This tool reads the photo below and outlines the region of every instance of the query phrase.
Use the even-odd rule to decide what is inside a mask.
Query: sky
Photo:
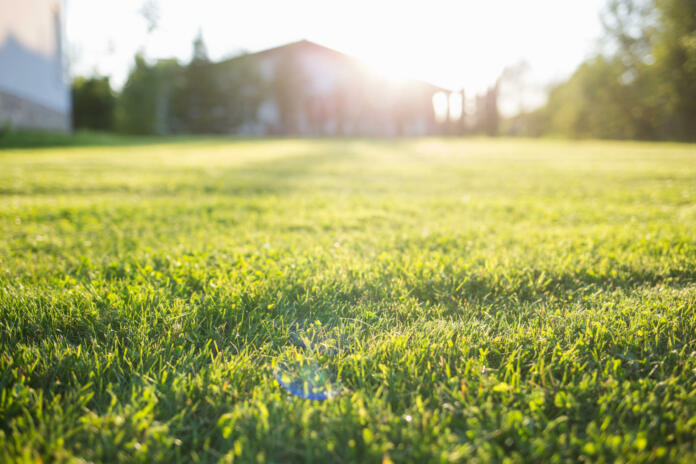
[[[148,59],[175,57],[184,63],[190,59],[193,39],[201,31],[211,59],[216,60],[245,52],[253,52],[301,39],[310,40],[359,58],[383,73],[396,78],[417,78],[453,90],[463,89],[467,96],[481,92],[494,83],[505,67],[525,61],[527,65],[524,96],[504,103],[503,112],[511,113],[514,107],[530,109],[542,103],[546,85],[566,78],[597,46],[601,31],[599,16],[604,0],[432,0],[425,1],[359,0],[344,1],[322,0],[256,0],[243,2],[235,0],[66,0],[66,32],[71,73],[75,75],[108,74],[117,89],[124,83],[136,52],[142,50]],[[160,15],[156,28],[150,32],[141,11],[147,2],[156,4]]]

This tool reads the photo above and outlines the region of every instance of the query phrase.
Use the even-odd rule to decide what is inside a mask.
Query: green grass
[[[0,128],[0,149],[19,148],[27,148],[81,146],[109,145],[120,144],[118,145],[147,142],[156,138],[122,136],[105,133],[79,131],[74,133],[23,130],[17,131]]]
[[[506,140],[425,140],[354,140],[196,141],[0,151],[0,461],[191,462],[460,462],[695,461],[696,457],[696,146],[690,145]],[[323,402],[299,399],[281,388],[272,375],[279,359],[309,359],[346,387],[340,396]],[[348,347],[337,354],[305,352],[291,342],[292,323],[308,326],[318,320],[324,332],[340,332]]]

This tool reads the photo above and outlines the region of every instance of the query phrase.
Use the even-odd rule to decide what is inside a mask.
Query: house
[[[63,10],[61,0],[0,0],[0,129],[7,127],[26,129],[69,130],[71,125],[70,85],[65,66],[63,43]]]
[[[417,80],[395,82],[375,72],[353,57],[309,41],[303,40],[256,53],[244,55],[214,64],[222,86],[236,79],[232,77],[240,69],[250,70],[257,77],[247,86],[246,93],[256,96],[253,110],[235,130],[238,134],[255,135],[280,134],[306,136],[339,135],[391,136],[400,135],[424,135],[441,133],[444,125],[434,116],[433,97],[439,93],[449,93],[445,89]]]
[[[447,112],[448,90],[417,80],[394,81],[378,73],[355,58],[315,43],[303,40],[255,53],[243,55],[217,62],[208,61],[201,37],[194,42],[193,60],[183,67],[175,60],[161,60],[149,65],[139,56],[121,95],[122,101],[133,103],[127,113],[140,116],[132,119],[132,132],[165,134],[188,133],[235,134],[249,136],[281,135],[292,136],[413,136],[444,134],[448,129]]]

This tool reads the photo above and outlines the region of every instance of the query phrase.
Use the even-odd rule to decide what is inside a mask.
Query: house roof
[[[247,53],[220,61],[220,63],[229,63],[234,61],[258,58],[286,53],[293,50],[299,49],[312,50],[323,53],[336,59],[347,61],[357,65],[361,65],[362,61],[355,57],[308,40],[304,39],[298,41],[292,42],[260,51],[251,53]],[[440,91],[445,92],[451,92],[451,90],[433,84],[426,81],[415,79],[410,79],[411,82],[419,86],[428,88],[434,92]]]

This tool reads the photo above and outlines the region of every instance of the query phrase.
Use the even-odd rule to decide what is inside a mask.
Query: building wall
[[[70,118],[66,114],[36,103],[24,98],[0,91],[0,127],[8,123],[14,128],[36,129],[66,131],[70,130]]]
[[[66,130],[70,129],[70,87],[63,56],[63,33],[62,2],[58,0],[0,0],[0,126],[8,124],[17,128],[28,128]]]
[[[415,82],[395,83],[371,71],[345,55],[308,42],[298,42],[253,57],[259,75],[268,83],[267,87],[277,89],[275,94],[268,95],[258,107],[255,124],[249,124],[239,129],[245,133],[274,133],[306,136],[329,135],[356,135],[383,136],[436,134],[441,132],[440,124],[435,121],[432,100],[433,94],[437,91],[434,87]],[[280,91],[272,82],[281,82]]]

